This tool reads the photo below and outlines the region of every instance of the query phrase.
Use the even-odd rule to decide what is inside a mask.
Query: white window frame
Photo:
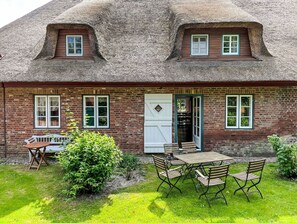
[[[226,121],[225,128],[228,129],[236,129],[234,128],[241,129],[251,129],[253,124],[253,95],[226,95],[226,106],[225,115]],[[241,102],[243,97],[247,97],[250,98],[250,103],[248,107],[250,108],[249,113],[249,126],[241,126],[241,117],[242,119],[241,113],[241,109],[242,107]],[[231,97],[236,98],[236,126],[228,126],[228,108],[232,106],[228,106],[228,98]]]
[[[239,55],[240,43],[240,36],[237,34],[231,34],[227,35],[223,35],[222,38],[222,55]],[[236,37],[235,36],[237,37],[237,52],[233,53],[232,54],[231,50],[232,46],[231,48],[232,37]],[[229,52],[227,53],[224,52],[224,46],[225,40],[224,42],[224,37],[228,37],[230,38],[229,43]]]
[[[34,105],[35,123],[35,128],[60,128],[61,126],[61,108],[60,95],[35,95],[34,100]],[[51,126],[51,121],[50,123],[51,118],[50,105],[50,98],[58,98],[59,106],[58,104],[59,109],[58,120],[58,126]],[[46,107],[45,113],[46,113],[45,117],[45,121],[46,125],[44,126],[39,126],[38,123],[38,103],[37,99],[40,98],[45,98],[46,103],[45,107]]]
[[[66,35],[66,56],[83,56],[83,35]],[[68,40],[69,36],[70,38],[74,38],[74,39],[78,37],[82,38],[81,39],[81,53],[79,54],[76,53],[76,43],[74,40],[74,53],[69,53],[68,44]]]
[[[109,95],[84,95],[83,98],[83,127],[86,128],[92,128],[105,129],[110,127],[110,108]],[[104,117],[107,117],[107,125],[105,126],[99,126],[99,125],[98,121],[99,117],[102,117],[98,115],[98,98],[106,98],[107,100],[107,116],[102,116]],[[94,124],[95,125],[91,126],[86,125],[86,98],[89,98],[92,97],[94,98]]]
[[[209,35],[207,34],[192,34],[191,37],[191,55],[196,56],[208,56],[209,54]],[[194,42],[193,41],[194,37],[204,37],[205,39],[205,36],[207,41],[206,42],[207,47],[206,45],[206,50],[207,50],[205,54],[201,53],[196,54],[192,52],[194,52],[193,45],[195,44],[193,44]],[[200,38],[199,41],[200,43]]]

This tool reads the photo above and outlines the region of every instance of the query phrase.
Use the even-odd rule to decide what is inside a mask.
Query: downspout
[[[7,134],[6,130],[7,128],[6,124],[7,126],[6,117],[6,95],[5,86],[3,82],[2,81],[3,95],[3,112],[4,116],[3,114],[4,118],[4,135],[3,133],[4,137],[4,156],[6,159],[7,155],[7,142],[6,138]]]

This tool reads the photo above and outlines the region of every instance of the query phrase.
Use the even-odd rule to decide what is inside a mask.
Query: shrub
[[[127,180],[130,180],[132,176],[132,171],[136,170],[139,166],[139,158],[136,156],[132,154],[126,153],[124,153],[121,162],[119,164],[119,168],[122,169],[125,175]]]
[[[102,191],[107,181],[110,177],[121,158],[122,153],[117,147],[113,138],[106,135],[102,135],[98,133],[87,131],[80,131],[76,129],[71,143],[66,146],[64,151],[58,155],[58,159],[65,172],[64,179],[69,182],[70,188],[65,191],[68,196],[73,197],[83,193],[96,193]]]
[[[297,176],[297,144],[284,144],[282,140],[277,136],[273,135],[268,137],[268,141],[271,143],[273,148],[276,153],[279,173],[283,176],[290,178],[296,178]]]

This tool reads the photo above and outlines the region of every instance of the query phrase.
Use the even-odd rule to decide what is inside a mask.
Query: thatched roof
[[[54,0],[48,4],[32,12],[20,19],[0,29],[0,54],[4,56],[0,61],[0,82],[139,82],[144,83],[169,82],[173,83],[186,82],[200,83],[204,82],[293,81],[297,82],[297,29],[295,24],[297,7],[297,1],[261,0],[251,1],[241,0],[180,0]],[[229,26],[244,27],[249,28],[249,35],[252,46],[252,54],[260,60],[250,61],[178,61],[181,37],[184,29],[191,27],[231,27]],[[90,61],[67,61],[52,59],[56,43],[56,36],[58,28],[65,28],[70,27],[85,27],[91,31],[91,48],[96,57]]]

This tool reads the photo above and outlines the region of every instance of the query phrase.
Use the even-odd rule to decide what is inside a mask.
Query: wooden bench
[[[50,144],[50,145],[46,147],[46,152],[44,153],[56,153],[61,152],[64,148],[65,143],[68,141],[68,137],[62,135],[56,134],[51,134],[47,135],[43,135],[39,136],[37,135],[33,135],[31,138],[24,140],[26,144],[28,144],[34,142],[49,142]],[[29,161],[32,159],[31,154],[29,154]]]

